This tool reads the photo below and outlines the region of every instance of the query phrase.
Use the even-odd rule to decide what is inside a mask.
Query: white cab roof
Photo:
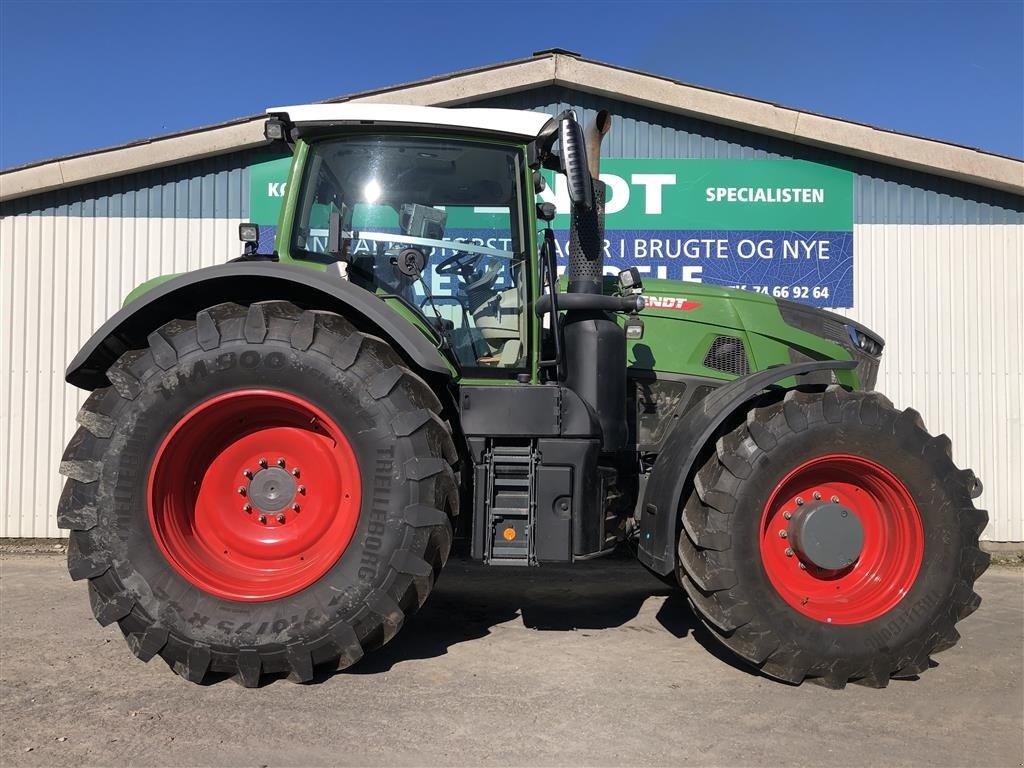
[[[268,109],[267,114],[287,115],[288,120],[297,124],[336,124],[372,122],[421,126],[441,126],[491,132],[531,139],[535,138],[550,116],[542,113],[520,110],[480,108],[448,108],[391,104],[357,103],[317,104],[287,106]]]

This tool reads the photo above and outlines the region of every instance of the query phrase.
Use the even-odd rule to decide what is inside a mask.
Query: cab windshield
[[[324,141],[310,146],[291,249],[296,257],[345,263],[348,280],[380,295],[397,297],[447,340],[447,345],[463,368],[524,369],[527,365],[527,262],[519,200],[520,153],[512,147],[470,141],[385,135]]]

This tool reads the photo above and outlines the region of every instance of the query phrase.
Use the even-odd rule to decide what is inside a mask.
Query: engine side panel
[[[848,326],[863,328],[837,315],[781,301],[762,294],[710,285],[663,280],[646,280],[643,288],[647,305],[641,314],[645,324],[644,339],[629,342],[628,359],[630,371],[653,371],[728,381],[774,366],[816,360],[850,360],[860,355],[849,334]],[[837,380],[844,385],[866,387],[865,375],[842,370],[835,373]],[[869,366],[865,364],[862,373],[867,375]]]

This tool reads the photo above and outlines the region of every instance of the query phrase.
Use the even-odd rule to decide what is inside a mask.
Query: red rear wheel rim
[[[923,558],[924,536],[919,510],[908,490],[893,474],[875,462],[859,456],[835,454],[813,459],[795,468],[776,487],[764,508],[760,533],[760,552],[765,571],[776,591],[789,605],[802,614],[823,623],[846,625],[867,622],[887,613],[904,597],[914,583]],[[863,545],[856,560],[848,566],[835,570],[823,570],[793,546],[792,531],[794,517],[801,508],[834,502],[855,515],[863,530]]]
[[[207,400],[181,418],[160,445],[150,471],[148,491],[150,523],[159,547],[170,564],[189,582],[208,593],[236,601],[266,601],[293,595],[317,581],[337,562],[350,541],[360,513],[361,483],[356,457],[342,430],[324,413],[301,397],[277,391],[252,389],[226,393]]]

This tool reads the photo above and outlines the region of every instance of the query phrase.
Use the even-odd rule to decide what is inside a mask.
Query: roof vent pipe
[[[612,120],[610,113],[606,110],[600,110],[586,132],[586,140],[588,164],[592,177],[598,180],[601,152],[601,144],[605,135],[609,132]]]

